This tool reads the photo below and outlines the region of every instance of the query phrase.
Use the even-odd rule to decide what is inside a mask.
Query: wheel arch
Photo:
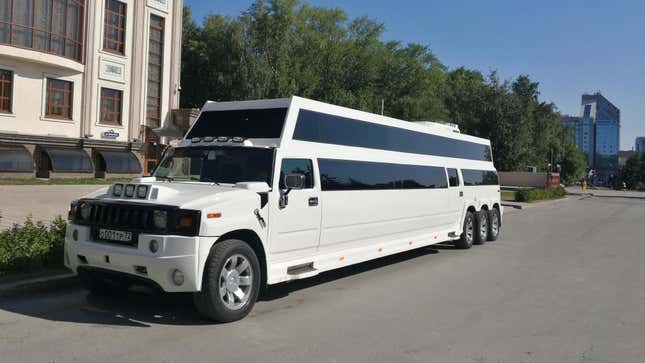
[[[265,287],[268,281],[267,276],[267,258],[265,249],[262,241],[255,231],[248,229],[239,229],[227,233],[218,238],[214,245],[226,240],[233,239],[237,239],[245,242],[253,249],[259,261],[261,268],[261,288]]]

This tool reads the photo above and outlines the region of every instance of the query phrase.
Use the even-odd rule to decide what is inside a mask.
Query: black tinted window
[[[241,182],[265,182],[270,185],[272,181],[273,156],[274,151],[270,149],[239,147],[187,147],[183,148],[170,149],[166,154],[154,173],[154,177],[167,178],[179,181],[195,181],[234,184]]]
[[[14,146],[6,147],[0,146],[0,172],[32,172],[34,169],[34,164],[31,155],[26,148],[20,146],[12,147]]]
[[[94,172],[94,166],[89,156],[83,149],[65,148],[50,148],[48,147],[43,149],[51,161],[51,170],[55,172],[74,172],[89,173]]]
[[[318,161],[320,170],[322,189],[324,191],[353,190],[376,190],[399,189],[420,189],[447,188],[448,185],[444,168],[437,167],[394,164],[343,160],[319,159]]]
[[[494,185],[499,185],[498,174],[494,171],[470,170],[462,170],[464,181],[464,185],[469,186]]]
[[[305,159],[283,159],[282,161],[280,181],[280,187],[283,189],[287,188],[284,184],[284,174],[305,174],[305,183],[304,188],[309,189],[313,188],[314,184],[313,174],[313,165],[311,160]]]
[[[476,160],[491,161],[492,157],[489,146],[470,142],[393,127],[375,124],[367,122],[305,110],[300,110],[293,138],[297,140],[360,147],[402,152]]]
[[[240,110],[218,111],[207,111],[202,113],[193,128],[187,136],[188,139],[196,137],[204,137],[209,136],[216,137],[220,136],[254,138],[280,138],[286,117],[287,108],[279,108],[277,109],[260,109]]]
[[[456,187],[460,185],[459,176],[457,169],[447,169],[448,173],[450,187]]]

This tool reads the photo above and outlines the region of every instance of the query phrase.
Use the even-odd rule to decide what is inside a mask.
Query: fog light
[[[78,230],[74,229],[72,233],[72,238],[74,241],[78,241],[79,237],[79,233]]]
[[[172,274],[172,278],[175,285],[179,286],[183,285],[184,281],[184,274],[179,270],[174,270]]]
[[[152,253],[157,253],[159,249],[159,243],[158,241],[153,239],[153,240],[150,241],[149,248]]]

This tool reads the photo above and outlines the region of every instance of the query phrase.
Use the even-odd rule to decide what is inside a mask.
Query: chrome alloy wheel
[[[468,218],[466,224],[466,232],[465,230],[467,241],[473,241],[474,233],[474,225],[473,218]]]
[[[480,239],[482,242],[487,240],[488,234],[488,216],[486,211],[482,211],[481,214],[482,212],[480,219]]]
[[[236,254],[227,259],[221,271],[219,281],[219,289],[220,297],[225,306],[232,310],[238,310],[244,307],[248,303],[252,291],[253,277],[253,270],[249,261],[246,257],[239,254]]]

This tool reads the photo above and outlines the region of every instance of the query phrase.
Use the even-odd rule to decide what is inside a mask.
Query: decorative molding
[[[147,2],[149,7],[156,8],[154,9],[160,10],[167,13],[168,11],[168,4],[169,0],[148,0]]]
[[[105,80],[117,82],[125,84],[126,82],[126,67],[125,63],[118,62],[100,57],[99,78]]]

